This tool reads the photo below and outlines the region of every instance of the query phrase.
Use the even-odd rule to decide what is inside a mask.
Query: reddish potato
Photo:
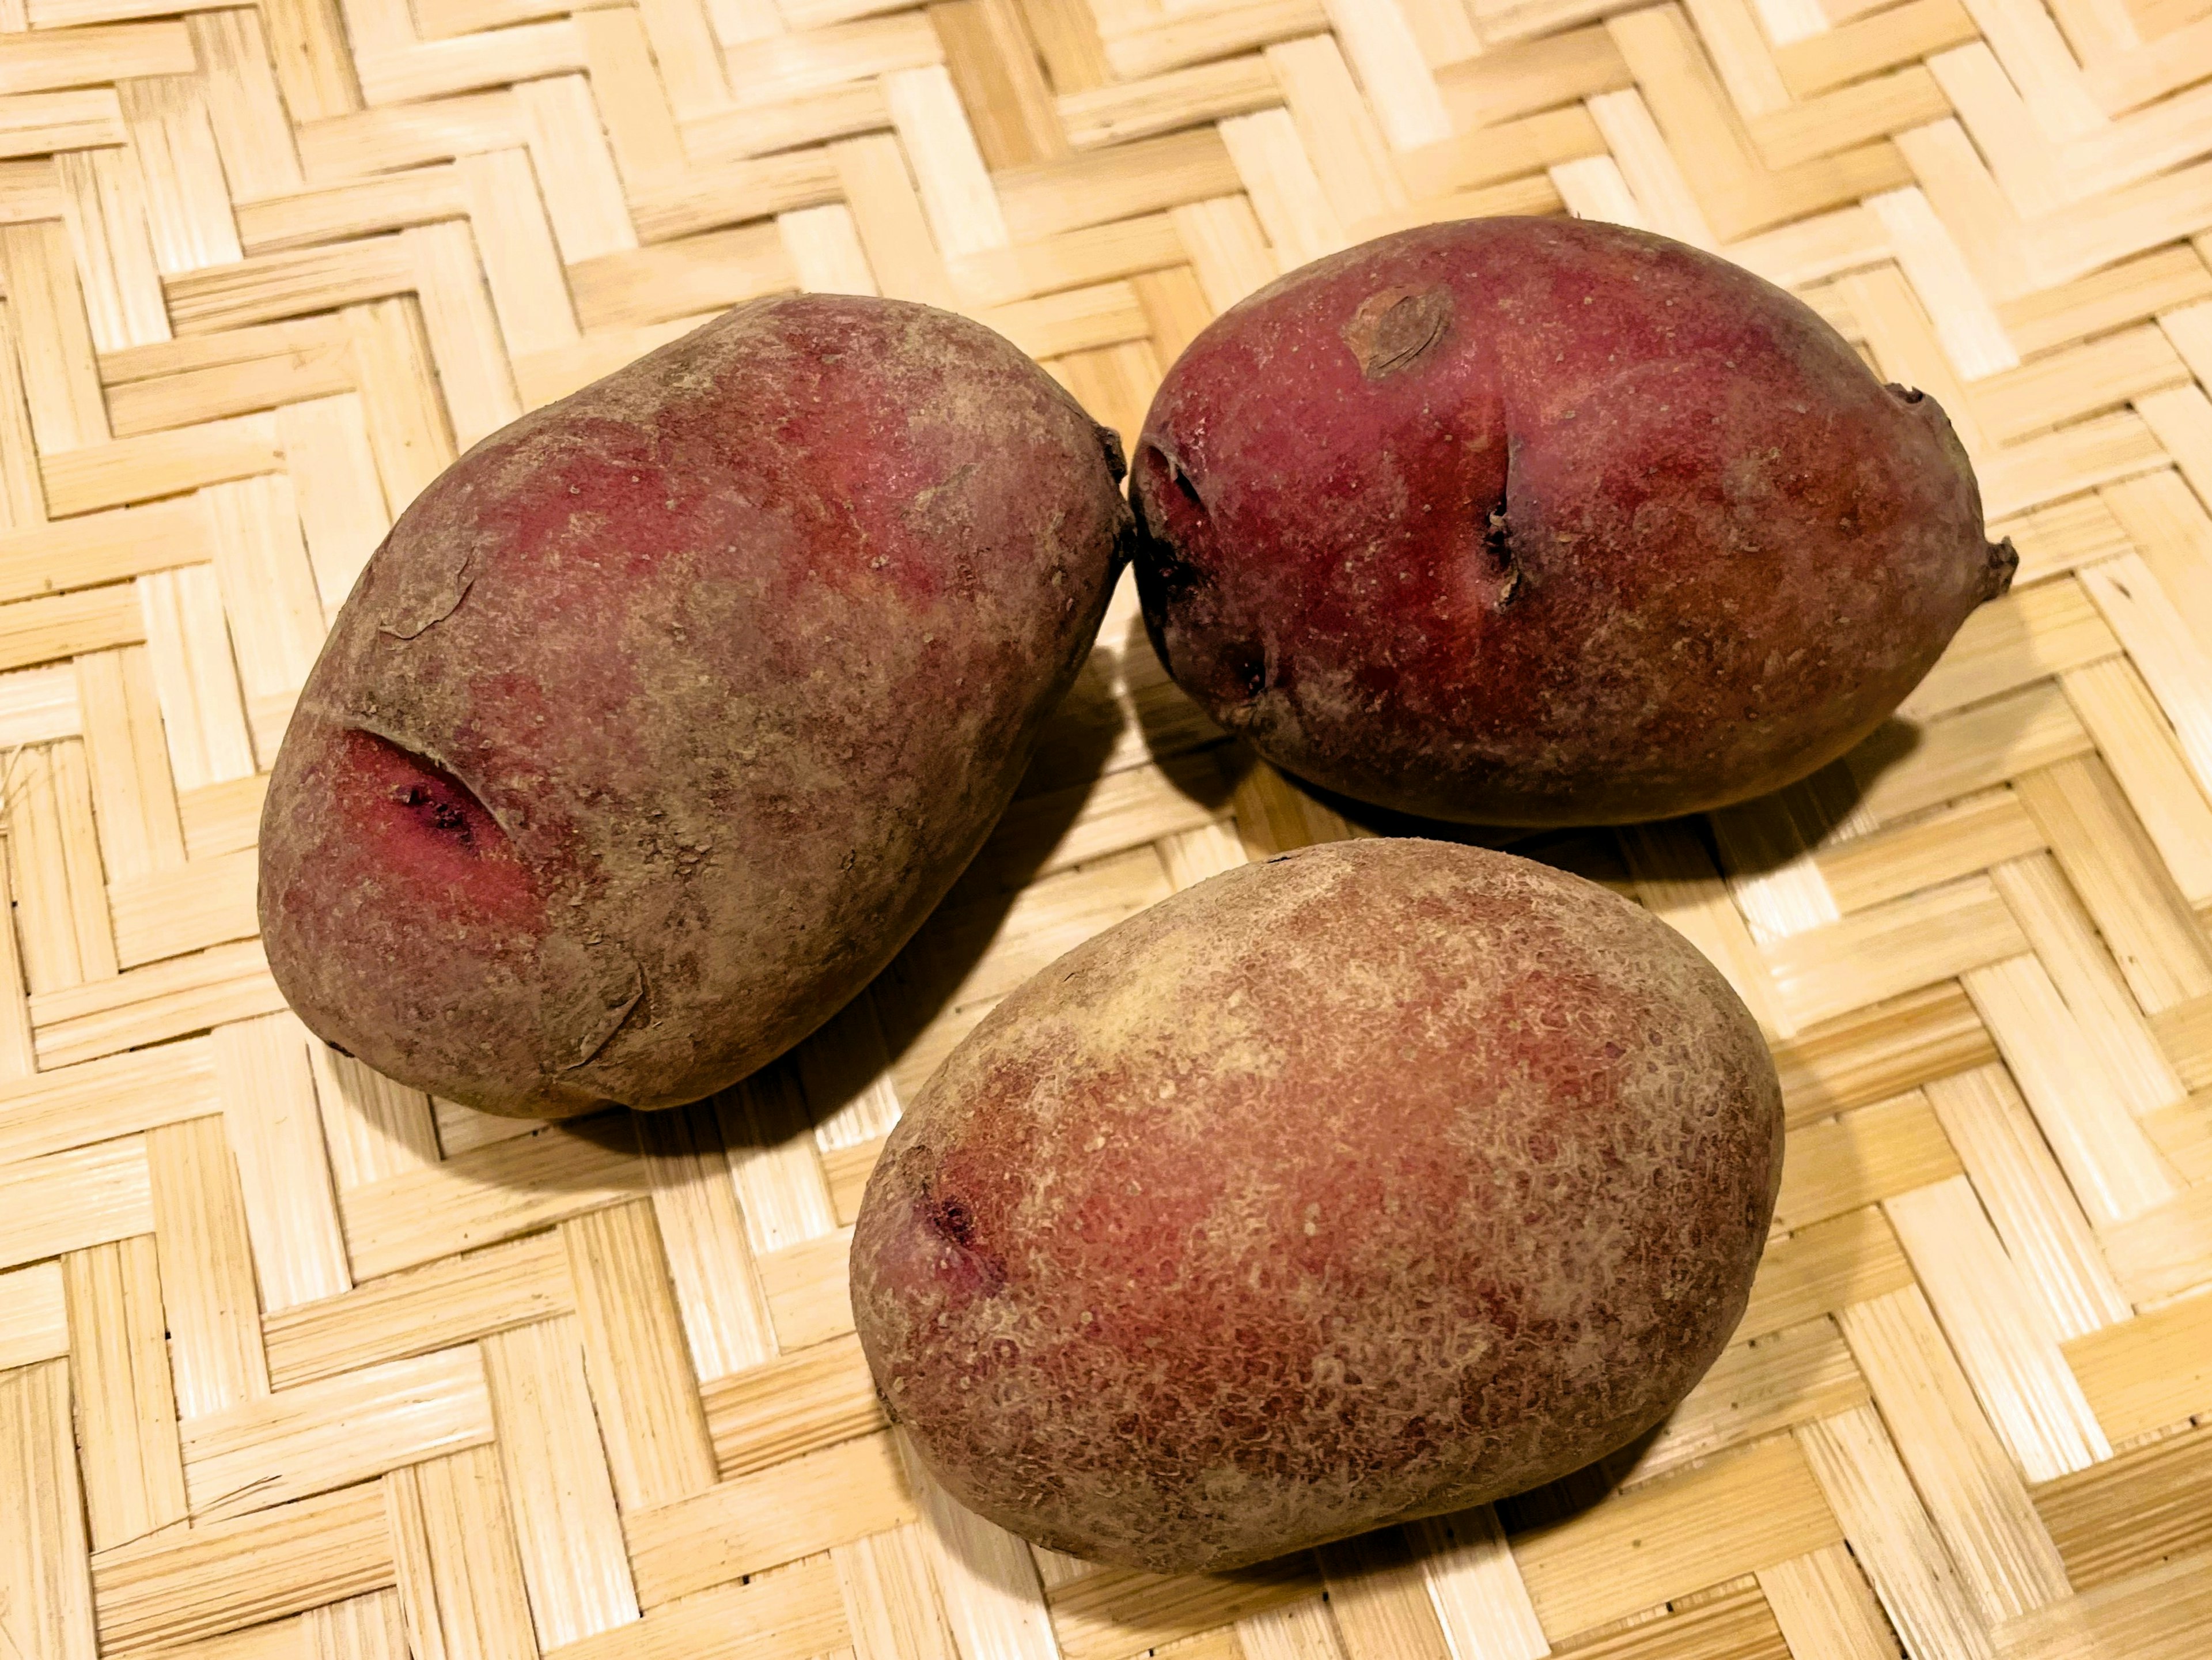
[[[1430,227],[1387,237],[1298,270],[1216,319],[1172,367],[1151,410],[1133,466],[1132,495],[1147,532],[1137,564],[1147,622],[1170,672],[1220,721],[1286,769],[1358,799],[1431,817],[1513,824],[1616,822],[1678,814],[1736,801],[1797,780],[1860,742],[1918,682],[1972,607],[2007,587],[2016,557],[1984,538],[1978,489],[1965,454],[1934,400],[1875,380],[1846,343],[1806,305],[1735,266],[1663,239],[1599,223],[1504,218]]]
[[[1115,442],[1009,342],[957,316],[893,301],[815,296],[753,302],[481,442],[402,515],[349,600],[307,684],[274,770],[263,824],[261,914],[272,970],[301,1017],[320,1035],[392,1077],[494,1112],[556,1117],[612,1103],[656,1108],[699,1098],[765,1063],[823,1021],[885,964],[970,859],[1012,794],[1042,723],[1078,670],[1102,616],[1127,526]]]
[[[1784,1129],[1777,1075],[1751,1018],[1718,973],[1673,930],[1601,888],[1523,860],[1433,842],[1371,839],[1317,847],[1208,880],[1099,935],[1018,988],[951,1055],[907,1110],[867,1187],[851,1253],[854,1310],[880,1394],[951,1492],[988,1517],[1057,1549],[1165,1572],[1230,1568],[1399,1518],[1462,1508],[1553,1479],[1624,1444],[1657,1421],[1717,1358],[1741,1316],[1778,1191]]]

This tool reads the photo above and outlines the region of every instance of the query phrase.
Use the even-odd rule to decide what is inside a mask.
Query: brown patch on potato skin
[[[2009,582],[2011,550],[1985,542],[1974,477],[1936,400],[1883,387],[1811,308],[1735,265],[1648,234],[1569,220],[1493,219],[1424,228],[1383,238],[1297,271],[1218,318],[1171,368],[1150,411],[1133,463],[1140,592],[1155,644],[1176,678],[1225,725],[1284,768],[1347,795],[1433,818],[1530,825],[1618,822],[1682,814],[1746,799],[1803,776],[1856,745],[1905,697],[1972,608]]]
[[[1554,1478],[1628,1441],[1658,1420],[1717,1357],[1744,1310],[1780,1180],[1783,1122],[1776,1073],[1751,1018],[1715,969],[1662,923],[1594,885],[1510,856],[1430,842],[1371,839],[1318,846],[1207,880],[1093,939],[1016,990],[947,1060],[907,1110],[867,1188],[851,1252],[854,1310],[879,1391],[951,1493],[989,1518],[1060,1550],[1165,1572],[1231,1568],[1404,1517],[1480,1503]]]
[[[407,508],[348,601],[310,678],[274,769],[262,827],[261,920],[273,973],[315,1031],[394,1078],[494,1112],[557,1117],[612,1103],[656,1108],[700,1098],[765,1063],[823,1021],[889,961],[970,859],[1011,796],[1042,722],[1076,673],[1097,627],[1129,533],[1115,446],[1036,364],[981,325],[916,305],[830,296],[788,296],[749,304],[477,445]]]

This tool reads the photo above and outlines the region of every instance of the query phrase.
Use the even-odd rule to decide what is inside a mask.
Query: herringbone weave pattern
[[[0,825],[13,917],[0,953],[0,1657],[221,1660],[2131,1660],[2212,1654],[2212,0],[0,0]],[[265,770],[330,616],[394,514],[464,446],[739,299],[793,288],[883,292],[967,311],[1010,335],[1127,434],[1172,356],[1212,313],[1284,270],[1382,229],[1451,216],[1565,211],[1644,225],[1721,252],[1803,295],[1892,377],[1941,397],[2023,562],[1889,728],[1810,784],[1706,820],[1521,844],[1643,900],[1722,964],[1768,1029],[1787,1084],[1792,1145],[1776,1233],[1737,1344],[1654,1440],[1557,1489],[1216,1580],[1160,1581],[1037,1554],[945,1501],[883,1424],[851,1329],[843,1258],[861,1183],[901,1102],[999,995],[1097,928],[1254,854],[1358,831],[1239,752],[1164,680],[1124,593],[1018,805],[953,897],[883,982],[784,1066],[693,1110],[546,1128],[490,1119],[389,1084],[313,1041],[281,1006],[254,938],[252,838]]]

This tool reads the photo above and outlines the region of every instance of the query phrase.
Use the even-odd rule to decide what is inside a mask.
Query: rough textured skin
[[[1783,1121],[1775,1072],[1751,1018],[1716,970],[1662,923],[1594,885],[1508,856],[1421,840],[1366,840],[1316,847],[1210,879],[1096,937],[1011,994],[948,1059],[908,1110],[868,1185],[851,1253],[854,1313],[879,1392],[952,1493],[991,1519],[1058,1549],[1165,1572],[1233,1567],[1402,1517],[1468,1506],[1546,1481],[1594,1459],[1654,1425],[1717,1357],[1743,1311],[1780,1180]]]
[[[810,295],[752,302],[478,444],[406,509],[347,603],[308,682],[274,769],[261,831],[261,921],[274,974],[314,1031],[392,1077],[494,1112],[558,1117],[614,1102],[656,1108],[700,1098],[769,1061],[831,1014],[889,960],[969,861],[1009,800],[1042,721],[1074,676],[1097,629],[1129,531],[1116,447],[1043,372],[998,335],[954,315],[894,301]]]
[[[1155,644],[1175,678],[1216,717],[1286,769],[1356,798],[1428,816],[1516,825],[1616,822],[1681,814],[1751,797],[1803,776],[1859,742],[1907,695],[1974,605],[2007,587],[2016,557],[1984,538],[1978,489],[1963,451],[1934,400],[1875,380],[1844,340],[1801,301],[1729,264],[1655,235],[1572,220],[1495,219],[1429,227],[1386,237],[1297,271],[1217,319],[1174,365],[1154,401],[1133,465],[1140,589]]]

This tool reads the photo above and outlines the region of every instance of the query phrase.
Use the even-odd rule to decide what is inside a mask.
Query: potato
[[[759,1067],[824,1020],[890,960],[971,858],[1009,800],[1043,721],[1074,676],[1095,635],[1128,535],[1117,443],[1014,346],[976,324],[920,306],[849,297],[787,296],[750,303],[483,441],[404,512],[338,617],[276,762],[262,826],[260,910],[272,971],[299,1015],[319,1035],[395,1079],[495,1113],[558,1117],[616,1103],[651,1109],[697,1099]]]
[[[2016,556],[1984,540],[1977,483],[1937,403],[1877,380],[1812,309],[1736,266],[1664,239],[1597,222],[1498,218],[1428,227],[1383,238],[1298,270],[1218,318],[1173,365],[1152,407],[1133,463],[1132,495],[1148,533],[1137,562],[1147,623],[1171,674],[1223,723],[1286,770],[1359,800],[1427,816],[1511,825],[1618,822],[1680,814],[1735,802],[1801,778],[1859,743],[1912,689],[1973,607],[2008,587]]]
[[[1778,1191],[1784,1129],[1777,1075],[1752,1018],[1716,970],[1664,924],[1596,885],[1515,857],[1428,841],[1369,839],[1319,846],[1212,878],[1098,935],[1014,991],[946,1060],[905,1112],[867,1187],[851,1251],[854,1310],[880,1395],[949,1491],[987,1517],[1054,1549],[1164,1572],[1231,1568],[1401,1518],[1458,1509],[1548,1481],[1620,1446],[1657,1422],[1718,1355],[1741,1316]]]

